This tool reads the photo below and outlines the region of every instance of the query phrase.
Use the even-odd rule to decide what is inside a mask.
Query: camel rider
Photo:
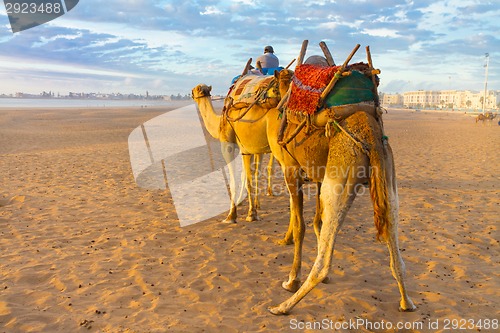
[[[257,68],[261,70],[263,74],[274,74],[274,69],[278,69],[279,67],[279,61],[278,57],[274,54],[274,50],[272,46],[266,46],[264,49],[264,54],[260,56],[256,59]]]

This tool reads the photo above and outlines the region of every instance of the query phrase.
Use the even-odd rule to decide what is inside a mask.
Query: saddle
[[[323,105],[319,105],[321,96],[328,84],[334,77],[341,66],[321,67],[307,64],[301,65],[296,69],[291,92],[291,95],[287,105],[289,111],[312,115],[324,108],[329,108],[335,106],[340,106],[370,101],[374,101],[374,94],[373,83],[370,77],[366,76],[365,73],[369,68],[368,64],[358,63],[346,67],[344,76],[340,76],[334,88],[329,92],[324,101]]]
[[[227,110],[231,107],[238,109],[247,108],[253,105],[259,105],[267,109],[275,107],[278,105],[280,98],[277,84],[274,76],[267,76],[251,74],[247,74],[247,75],[240,77],[231,87],[225,100],[225,109]]]
[[[312,129],[324,129],[326,136],[330,136],[332,126],[340,128],[338,123],[359,111],[365,112],[377,119],[382,126],[381,117],[382,111],[378,104],[378,99],[376,87],[378,83],[378,78],[372,67],[364,63],[358,63],[347,66],[333,66],[325,67],[307,64],[299,65],[296,70],[282,122],[278,139],[281,145],[285,145],[289,142],[301,131],[305,128],[307,134]],[[285,139],[284,134],[287,122],[297,125],[296,130]]]

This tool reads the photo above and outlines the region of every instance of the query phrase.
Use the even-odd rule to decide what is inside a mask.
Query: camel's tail
[[[374,220],[377,231],[377,240],[382,241],[386,239],[390,215],[390,208],[389,191],[387,175],[387,168],[389,167],[386,162],[385,155],[385,148],[383,145],[382,140],[375,140],[378,142],[373,145],[369,151],[370,169],[370,194],[372,199],[374,211]]]

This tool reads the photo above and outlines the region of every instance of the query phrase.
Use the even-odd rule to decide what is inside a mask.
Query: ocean
[[[156,107],[178,105],[185,105],[190,103],[190,101],[177,101],[155,100],[103,100],[81,99],[39,99],[7,98],[0,98],[0,108],[92,108],[115,107]]]

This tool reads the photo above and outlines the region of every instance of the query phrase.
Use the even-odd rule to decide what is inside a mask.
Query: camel
[[[416,307],[407,293],[405,279],[405,266],[399,250],[397,233],[398,225],[398,195],[392,150],[383,132],[382,121],[374,105],[353,105],[344,110],[344,115],[339,122],[334,110],[326,111],[310,117],[302,122],[293,122],[295,116],[280,112],[279,108],[268,109],[263,121],[256,126],[252,125],[253,133],[262,131],[262,125],[265,125],[265,136],[253,136],[256,140],[254,146],[259,147],[265,141],[282,168],[290,195],[290,226],[288,235],[293,236],[294,250],[294,258],[288,280],[282,284],[283,288],[294,293],[288,300],[276,306],[270,307],[269,311],[274,314],[286,314],[320,282],[327,279],[333,254],[335,239],[353,202],[360,187],[369,184],[374,210],[374,216],[378,239],[386,241],[390,255],[390,265],[393,275],[397,281],[401,296],[400,307],[401,311],[414,311]],[[312,180],[322,184],[320,195],[320,204],[317,208],[321,215],[321,219],[315,219],[315,231],[318,238],[318,254],[312,269],[302,286],[300,276],[302,249],[305,227],[303,216],[303,199],[302,186],[304,182],[303,172]],[[198,85],[193,92],[203,117],[213,117],[209,111],[213,109],[209,95],[210,88],[205,85]],[[290,82],[283,71],[279,76],[280,96],[286,96]],[[281,119],[285,119],[286,129],[284,133]],[[212,129],[217,136],[217,127]],[[234,133],[239,133],[235,127]]]
[[[390,255],[390,266],[393,276],[397,281],[401,297],[399,308],[403,311],[414,311],[416,307],[408,295],[405,280],[405,266],[399,249],[397,232],[398,228],[398,209],[399,205],[395,169],[392,151],[387,138],[383,133],[383,126],[378,108],[354,104],[335,113],[335,108],[311,116],[307,122],[312,125],[307,129],[298,131],[299,123],[289,119],[283,139],[280,134],[279,110],[273,109],[268,114],[268,138],[273,154],[284,170],[285,178],[291,197],[291,221],[293,221],[294,261],[288,280],[282,283],[283,288],[294,293],[290,298],[278,305],[270,307],[269,311],[274,315],[286,314],[319,283],[328,278],[336,238],[359,189],[369,183],[378,240],[386,241]],[[301,285],[300,276],[302,244],[305,230],[303,215],[302,184],[302,169],[308,178],[321,184],[320,201],[321,224],[318,239],[318,254],[314,264],[305,282]],[[340,121],[335,121],[343,111],[344,115]],[[368,58],[372,70],[371,57]]]
[[[281,75],[289,79],[280,81],[283,86],[272,85],[276,99],[271,105],[262,105],[258,103],[243,107],[236,105],[230,105],[220,116],[215,112],[210,95],[211,87],[203,84],[196,86],[192,91],[192,95],[197,105],[206,129],[211,136],[221,141],[223,154],[227,161],[233,160],[234,153],[231,144],[237,144],[242,154],[246,180],[245,184],[248,194],[249,207],[246,221],[252,221],[259,220],[257,211],[259,207],[258,186],[253,190],[253,183],[257,184],[261,161],[261,155],[271,153],[266,131],[266,116],[269,110],[279,102],[279,91],[287,92],[293,71],[285,69]],[[237,213],[234,192],[231,196],[231,204],[229,212],[224,222],[236,222]],[[268,167],[268,195],[272,194],[270,183],[273,159],[271,155]],[[255,181],[251,182],[254,177]]]
[[[400,307],[401,311],[413,311],[415,307],[406,290],[404,262],[399,251],[397,234],[398,212],[398,199],[393,156],[389,143],[383,139],[381,126],[375,118],[362,110],[354,112],[339,124],[345,131],[355,136],[359,142],[353,141],[345,132],[338,133],[329,139],[325,134],[325,128],[320,128],[308,133],[302,131],[288,144],[286,149],[278,143],[279,129],[281,125],[279,109],[269,109],[265,118],[267,141],[273,154],[283,169],[290,196],[291,205],[290,222],[293,226],[294,260],[288,280],[281,285],[287,290],[295,293],[289,300],[269,309],[272,314],[286,314],[310,291],[320,282],[327,278],[333,254],[335,238],[356,195],[357,190],[368,182],[372,199],[374,203],[374,214],[379,238],[386,241],[390,254],[390,265],[393,275],[397,280],[401,296]],[[301,169],[305,171],[310,179],[322,183],[320,198],[322,227],[319,236],[318,255],[312,270],[302,287],[300,281],[301,256],[305,225],[303,217],[303,198],[302,189],[303,181]],[[193,92],[203,116],[208,116],[208,111],[212,110],[209,93],[211,89],[205,85],[198,85]],[[294,132],[299,125],[288,123],[287,133]],[[279,86],[286,91],[287,79],[282,79]]]
[[[485,120],[491,121],[496,118],[497,114],[493,114],[492,112],[488,112],[484,114],[479,114],[476,118],[476,124],[479,121],[483,121],[483,124]]]
[[[257,209],[260,208],[258,192],[258,177],[262,155],[271,152],[270,146],[267,139],[267,112],[271,109],[263,107],[258,104],[252,106],[247,113],[243,108],[230,108],[224,116],[218,115],[215,111],[210,97],[211,87],[204,84],[198,84],[192,91],[192,96],[197,105],[203,120],[205,127],[211,136],[221,141],[223,153],[227,161],[232,160],[233,155],[232,147],[227,145],[229,143],[233,144],[237,143],[243,155],[243,161],[246,177],[245,185],[248,193],[249,207],[246,221],[253,221],[258,219]],[[293,71],[286,69],[274,75],[278,83],[275,93],[280,98],[286,95],[290,87]],[[267,195],[272,196],[271,178],[273,169],[274,156],[271,154],[267,168]],[[282,240],[276,242],[281,245],[289,245],[293,243],[293,221],[290,217],[289,229]],[[237,214],[234,195],[232,193],[230,210],[224,222],[236,222]],[[311,56],[305,63],[327,66],[326,60],[318,56]],[[320,222],[319,209],[319,197],[318,197],[316,214],[314,219],[315,233],[319,234],[318,226]],[[244,112],[244,116],[240,121],[231,122],[229,118],[239,118]],[[318,194],[320,185],[318,182]],[[255,191],[252,190],[255,184]],[[232,182],[234,177],[230,177]]]
[[[405,275],[404,263],[399,251],[397,233],[398,211],[398,196],[392,151],[387,141],[383,141],[380,127],[376,119],[363,111],[357,111],[339,124],[361,142],[362,148],[341,131],[331,138],[325,136],[324,131],[318,130],[310,134],[300,133],[289,144],[288,152],[277,143],[278,124],[269,122],[269,138],[272,143],[272,150],[280,164],[284,165],[286,181],[290,189],[292,199],[291,214],[295,216],[293,237],[295,246],[294,266],[287,281],[282,284],[283,288],[294,293],[292,297],[279,305],[269,309],[272,314],[286,314],[309,292],[320,282],[327,278],[333,255],[335,239],[354,200],[359,189],[369,181],[371,197],[373,201],[378,237],[386,241],[390,252],[392,272],[398,283],[401,294],[400,310],[413,311],[415,307],[407,293],[404,279]],[[303,182],[298,171],[301,167],[312,180],[322,182],[320,198],[321,202],[321,218],[322,222],[318,246],[318,255],[311,271],[304,284],[300,285],[300,266],[301,246],[304,235],[304,227],[301,186]],[[274,118],[278,112],[272,109],[268,117]],[[290,125],[290,131],[294,130],[297,125]]]

